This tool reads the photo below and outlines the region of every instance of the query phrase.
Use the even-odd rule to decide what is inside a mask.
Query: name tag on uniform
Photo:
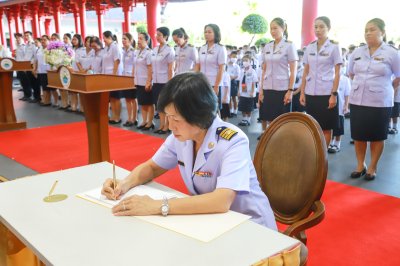
[[[323,56],[328,56],[330,54],[328,53],[321,53],[318,55]]]
[[[378,57],[374,57],[374,60],[377,61],[384,61],[384,58]]]
[[[209,54],[213,54],[215,53],[211,50],[206,52]]]
[[[358,57],[353,60],[355,61],[362,59],[360,58],[362,57]]]
[[[311,56],[315,56],[317,54],[313,53],[308,54]]]
[[[183,162],[178,160],[178,165],[183,166],[184,168],[185,164]]]
[[[206,52],[202,52],[202,54],[206,54]]]
[[[212,177],[212,173],[211,172],[201,171],[195,171],[194,174],[201,177],[208,178]]]

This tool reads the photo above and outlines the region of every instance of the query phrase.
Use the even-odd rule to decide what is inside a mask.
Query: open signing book
[[[207,214],[185,215],[168,215],[166,218],[160,215],[146,216],[136,216],[136,218],[149,222],[162,227],[204,242],[209,242],[242,223],[251,217],[240,213],[229,211],[229,212],[220,214]],[[122,200],[133,195],[146,195],[156,200],[162,200],[165,196],[169,199],[183,197],[172,192],[166,192],[148,185],[140,185],[130,190],[122,196],[120,200],[109,200],[101,194],[101,187],[85,192],[77,194],[78,197],[101,205],[110,208],[116,205]]]

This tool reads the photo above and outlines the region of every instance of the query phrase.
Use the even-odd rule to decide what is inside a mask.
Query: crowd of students
[[[167,82],[175,75],[196,70],[203,73],[218,96],[220,116],[225,121],[241,112],[242,118],[238,125],[244,127],[250,125],[253,110],[259,109],[259,119],[263,132],[271,122],[281,114],[292,111],[306,112],[315,118],[323,130],[329,153],[340,152],[341,137],[344,133],[344,116],[351,117],[351,135],[355,143],[357,166],[351,177],[356,178],[363,176],[367,180],[372,180],[376,177],[377,164],[388,134],[396,134],[400,102],[399,82],[400,78],[400,59],[398,51],[393,44],[386,43],[385,22],[377,18],[370,20],[365,26],[365,42],[358,47],[352,45],[347,50],[328,37],[332,25],[328,17],[319,17],[314,21],[315,40],[299,51],[288,38],[288,26],[282,18],[274,18],[270,24],[271,42],[262,44],[258,47],[245,45],[241,47],[221,44],[221,30],[216,24],[209,24],[204,27],[205,44],[198,48],[190,44],[188,36],[182,27],[171,32],[167,27],[159,27],[156,34],[157,46],[153,47],[150,36],[146,33],[138,33],[137,42],[129,32],[122,35],[122,47],[110,30],[103,33],[104,44],[97,36],[87,36],[84,41],[79,34],[64,34],[63,41],[76,51],[72,67],[76,72],[133,76],[135,89],[110,93],[110,124],[121,124],[121,99],[125,97],[128,118],[122,126],[129,127],[135,126],[142,130],[152,130],[158,134],[168,134],[168,120],[163,112],[157,112],[158,97]],[[18,46],[14,52],[16,60],[31,61],[34,66],[33,72],[19,72],[18,77],[23,88],[24,96],[21,100],[48,106],[52,105],[67,111],[83,111],[77,93],[68,93],[47,88],[47,71],[51,68],[45,61],[43,53],[50,41],[60,40],[60,35],[54,34],[33,40],[30,32],[15,35]],[[369,168],[364,164],[367,142],[371,147],[371,162]],[[167,43],[171,34],[175,44],[174,48]],[[138,120],[138,105],[141,106],[141,124]],[[158,129],[155,130],[154,117],[159,118]]]

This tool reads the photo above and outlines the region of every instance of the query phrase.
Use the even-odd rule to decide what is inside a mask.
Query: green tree
[[[262,38],[258,39],[255,43],[255,45],[258,49],[262,43],[266,43],[265,44],[270,42],[272,40],[268,38]]]
[[[253,34],[253,36],[249,44],[250,46],[253,41],[255,37],[256,34],[264,34],[268,31],[267,30],[268,27],[266,19],[260,15],[256,14],[251,14],[247,16],[246,16],[242,22],[242,24],[241,29],[245,32],[249,32],[247,33]]]
[[[143,23],[144,24],[138,24],[136,27],[137,34],[138,33],[147,33],[147,25]]]

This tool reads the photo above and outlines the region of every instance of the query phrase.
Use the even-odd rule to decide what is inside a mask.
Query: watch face
[[[161,208],[162,215],[166,216],[168,214],[169,208],[167,205],[163,205]]]

